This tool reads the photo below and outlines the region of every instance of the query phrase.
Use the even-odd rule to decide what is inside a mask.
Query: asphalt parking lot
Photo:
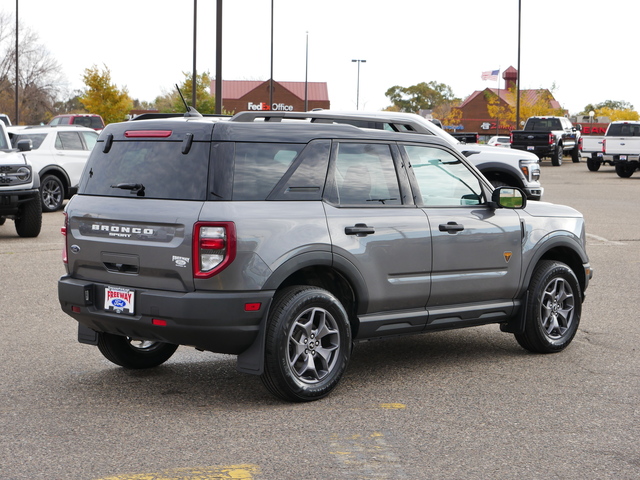
[[[544,200],[571,205],[583,212],[587,221],[588,250],[595,272],[583,309],[582,323],[572,346],[558,355],[531,355],[520,348],[512,337],[491,326],[357,344],[348,372],[332,396],[309,404],[285,404],[270,396],[257,378],[235,371],[235,357],[200,352],[182,347],[165,365],[149,371],[126,371],[111,364],[93,347],[76,343],[76,322],[62,313],[57,300],[57,278],[65,272],[61,262],[61,212],[45,214],[42,234],[36,239],[18,239],[11,221],[0,227],[1,294],[0,304],[0,479],[120,480],[299,479],[640,479],[640,354],[640,330],[636,298],[640,285],[640,221],[637,206],[640,189],[640,172],[621,180],[608,165],[593,173],[566,158],[561,168],[543,162],[541,181],[546,190]]]

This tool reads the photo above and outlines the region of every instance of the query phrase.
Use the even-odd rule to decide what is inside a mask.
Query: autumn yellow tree
[[[85,69],[83,79],[86,88],[80,97],[80,101],[88,112],[101,115],[106,124],[116,122],[124,121],[129,113],[133,106],[133,102],[128,93],[126,87],[119,89],[111,80],[110,70],[105,66],[101,72],[95,64],[93,67]]]
[[[520,92],[520,118],[525,119],[534,116],[563,116],[565,113],[562,108],[557,109],[552,107],[551,102],[554,99],[552,93],[546,89],[539,89],[537,90],[528,90]],[[516,120],[516,92],[512,89],[506,91],[507,102],[500,101],[498,95],[491,91],[485,92],[488,113],[491,118],[499,119],[501,123],[508,123],[515,126]]]

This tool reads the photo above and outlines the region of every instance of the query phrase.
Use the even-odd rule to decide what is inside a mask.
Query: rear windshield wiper
[[[144,185],[136,183],[120,183],[115,185],[111,185],[111,188],[117,188],[125,190],[131,190],[131,193],[135,193],[138,196],[145,196],[145,189]]]

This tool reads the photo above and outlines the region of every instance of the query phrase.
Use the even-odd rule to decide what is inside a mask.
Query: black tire
[[[46,175],[41,181],[40,191],[41,195],[42,207],[43,212],[51,212],[59,210],[62,206],[65,196],[65,190],[62,182],[56,175]]]
[[[561,351],[569,345],[575,336],[580,321],[582,301],[579,283],[573,271],[565,264],[560,262],[547,260],[539,262],[535,270],[529,288],[524,333],[515,334],[516,341],[525,349],[535,353],[553,353]]]
[[[632,176],[636,169],[636,165],[627,163],[615,163],[615,170],[617,175],[622,178],[628,178]]]
[[[42,222],[42,207],[40,201],[36,198],[35,198],[23,204],[20,208],[18,214],[15,219],[15,226],[17,234],[21,237],[29,238],[38,236],[41,230]]]
[[[602,162],[599,158],[595,157],[591,156],[593,157],[587,158],[587,166],[589,171],[597,171],[601,168]]]
[[[577,144],[571,152],[571,158],[573,163],[579,163],[580,161],[580,157],[581,157],[578,145]]]
[[[177,349],[178,345],[159,342],[135,340],[128,337],[104,333],[100,333],[98,340],[98,347],[100,351],[108,360],[117,365],[130,369],[143,369],[156,367],[169,359]]]
[[[352,335],[347,313],[341,303],[328,291],[317,287],[295,286],[283,290],[274,299],[267,328],[264,372],[261,377],[262,382],[271,393],[284,400],[300,402],[318,400],[329,394],[338,384],[347,367],[350,358]]]
[[[562,165],[563,155],[563,150],[561,145],[558,145],[555,151],[552,156],[551,161],[553,166],[560,166]]]

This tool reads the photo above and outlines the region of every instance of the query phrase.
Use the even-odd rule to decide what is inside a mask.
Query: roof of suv
[[[179,141],[184,139],[187,133],[192,134],[194,141],[241,141],[264,142],[306,143],[314,139],[330,138],[397,141],[408,142],[408,137],[404,134],[379,130],[360,128],[345,124],[260,122],[218,122],[205,118],[175,118],[171,119],[143,120],[132,123],[127,122],[109,125],[102,131],[99,141],[103,141],[111,134],[115,141],[133,137],[132,131],[147,132],[149,137],[164,138],[159,136],[163,131],[165,140]],[[410,142],[426,143],[451,146],[434,135],[411,136]]]

